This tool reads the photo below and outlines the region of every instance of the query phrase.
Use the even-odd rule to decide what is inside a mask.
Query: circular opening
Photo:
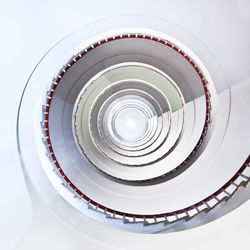
[[[29,85],[24,94],[18,124],[18,135],[20,148],[26,149],[30,144],[37,145],[37,162],[33,161],[36,152],[32,153],[32,161],[30,161],[30,152],[22,150],[22,157],[40,191],[45,192],[46,188],[40,187],[42,174],[37,180],[37,166],[41,166],[56,189],[72,206],[84,213],[102,222],[110,223],[125,229],[130,228],[138,232],[162,232],[168,225],[171,231],[175,231],[174,225],[178,222],[178,229],[189,228],[190,224],[183,224],[200,212],[206,211],[210,204],[216,204],[228,194],[213,189],[218,186],[224,187],[226,181],[219,178],[213,178],[214,185],[210,185],[211,181],[204,168],[210,166],[211,179],[217,169],[216,158],[212,165],[205,160],[214,154],[214,148],[218,148],[224,135],[221,131],[221,126],[226,128],[226,122],[218,123],[220,116],[211,112],[211,107],[217,108],[211,100],[215,93],[208,73],[193,52],[180,43],[161,33],[132,29],[130,33],[126,30],[116,30],[92,39],[94,43],[85,48],[79,45],[68,61],[62,61],[63,67],[57,74],[51,69],[73,51],[68,39],[50,51],[37,67],[35,74],[31,76]],[[111,128],[113,114],[119,114],[118,109],[124,109],[125,100],[121,102],[121,98],[129,95],[140,96],[135,106],[134,98],[130,98],[127,106],[140,108],[146,117],[150,114],[146,134],[138,141],[120,143],[114,132],[115,123]],[[184,177],[174,178],[192,165],[196,182]],[[45,85],[44,76],[51,73],[51,84],[49,88]],[[210,140],[211,135],[216,138],[216,147],[206,147]],[[32,114],[36,122],[28,122]],[[210,149],[208,157],[198,157],[205,154]],[[224,179],[231,173],[225,172]],[[79,41],[84,45],[81,35]],[[70,41],[75,42],[76,35]],[[35,127],[35,133],[29,133]],[[187,43],[193,45],[192,39]],[[147,107],[149,102],[153,109]],[[152,23],[153,27],[161,27]],[[42,141],[40,127],[42,125]],[[133,202],[139,198],[141,202]],[[70,47],[63,48],[65,44]],[[40,98],[40,93],[45,93]],[[30,103],[36,103],[30,107]],[[192,196],[190,201],[190,191]]]
[[[116,135],[122,140],[123,140],[127,142],[134,142],[138,141],[144,137],[148,129],[148,119],[145,114],[140,108],[133,106],[131,107],[127,107],[120,109],[117,113],[114,118],[114,127]]]

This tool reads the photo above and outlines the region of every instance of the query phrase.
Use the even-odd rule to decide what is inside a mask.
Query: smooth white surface
[[[0,113],[6,117],[0,124],[1,142],[0,140],[1,165],[0,169],[1,179],[0,248],[4,250],[15,244],[25,230],[31,218],[31,207],[19,162],[16,146],[16,134],[15,136],[17,110],[22,91],[29,76],[36,64],[46,52],[50,48],[63,37],[81,26],[107,16],[132,13],[156,16],[169,20],[183,27],[194,34],[210,50],[231,86],[248,78],[250,74],[250,57],[246,55],[250,48],[250,31],[249,26],[250,20],[249,1],[192,1],[168,1],[164,0],[152,1],[140,1],[128,0],[124,2],[114,1],[68,1],[64,0],[48,1],[15,1],[1,1],[0,17],[1,35],[1,59],[0,63],[1,71]],[[192,249],[193,243],[202,243],[202,239],[206,239],[205,245],[195,249],[231,249],[238,248],[243,249],[248,247],[249,223],[244,218],[249,218],[249,202],[244,207],[202,229],[175,234],[158,236],[153,235],[145,237],[136,235],[133,239],[140,239],[144,245],[143,249],[156,249],[152,244],[156,238],[165,237],[167,246],[173,249],[181,249],[185,245],[187,249]],[[120,240],[124,234],[109,235],[106,240],[110,242],[116,242],[113,247],[102,242],[101,236],[103,232],[93,228],[92,236],[97,235],[101,241],[98,242],[89,236],[80,235],[70,228],[72,234],[70,238],[67,231],[55,240],[55,235],[59,225],[53,226],[46,224],[40,230],[28,231],[22,243],[16,244],[16,249],[59,249],[78,249],[80,244],[80,250],[84,244],[91,249],[117,249],[120,245],[122,249],[130,249],[126,244],[121,246]],[[227,238],[218,238],[218,232],[228,232]],[[134,244],[131,249],[141,249],[141,245]],[[228,218],[227,225],[221,222]],[[66,242],[60,242],[62,238]],[[34,241],[29,239],[33,236]],[[211,23],[211,12],[213,21]],[[79,240],[74,240],[76,236]]]
[[[199,250],[210,250],[215,249],[224,250],[247,249],[248,245],[249,230],[250,224],[249,218],[250,214],[250,202],[248,201],[236,210],[212,222],[205,225],[182,232],[166,234],[136,234],[105,227],[87,218],[84,221],[84,225],[78,225],[83,228],[83,233],[80,233],[59,219],[50,211],[40,203],[37,203],[36,214],[30,227],[19,244],[14,250],[20,250],[35,249],[39,250],[50,249],[58,249],[59,245],[61,250],[66,250],[71,249],[76,250],[80,249],[95,250],[111,250],[115,249],[124,250],[136,250],[140,249],[147,250],[165,250],[170,248],[176,250],[188,250],[192,249]],[[92,227],[84,226],[92,224]]]

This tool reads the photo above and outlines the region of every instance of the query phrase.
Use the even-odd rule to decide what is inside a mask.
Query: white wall
[[[1,78],[0,107],[2,116],[0,124],[0,131],[1,135],[0,146],[1,164],[0,171],[1,177],[0,192],[1,196],[0,209],[0,249],[7,249],[17,241],[25,230],[31,220],[31,206],[19,162],[16,146],[16,113],[23,88],[29,76],[36,64],[46,51],[67,34],[84,25],[100,18],[116,15],[133,13],[160,17],[175,23],[194,34],[211,52],[224,73],[227,80],[231,86],[250,77],[250,58],[249,54],[250,48],[250,2],[246,0],[238,1],[217,0],[203,1],[194,0],[186,1],[178,0],[174,1],[158,0],[137,1],[133,0],[119,1],[79,1],[75,0],[69,1],[64,0],[52,1],[11,0],[7,1],[2,0],[0,5],[1,47]],[[244,246],[248,246],[246,241],[250,227],[245,218],[249,218],[249,202],[243,207],[221,219],[208,225],[202,229],[194,229],[193,231],[180,233],[176,237],[172,234],[165,236],[146,236],[144,249],[152,249],[152,242],[156,242],[158,237],[166,237],[165,241],[166,247],[173,244],[182,245],[186,243],[187,248],[194,246],[190,239],[194,241],[197,237],[197,244],[206,238],[204,249],[223,249],[227,246],[236,247],[235,242]],[[97,243],[93,238],[89,241],[89,236],[84,236],[71,248],[76,250],[80,243],[88,242],[92,246],[87,249],[105,249],[101,242]],[[230,224],[235,225],[227,235],[228,245],[224,240],[212,241],[218,237],[214,229],[219,232],[229,229]],[[48,238],[48,242],[45,240],[36,242],[41,244],[39,249],[49,249],[48,245],[51,239]],[[23,243],[25,247],[20,249],[33,249],[34,245],[28,243],[29,239],[27,235]],[[125,249],[141,249],[136,244],[130,248],[126,245]],[[64,247],[57,241],[61,249],[69,249],[69,247]],[[116,237],[114,246],[118,246],[119,242]],[[40,237],[51,237],[46,233]],[[109,245],[106,249],[112,249]],[[44,230],[48,231],[45,225]],[[67,237],[66,233],[63,237]]]

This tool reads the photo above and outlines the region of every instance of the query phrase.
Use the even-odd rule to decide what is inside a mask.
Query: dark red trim
[[[189,211],[211,200],[213,196],[216,196],[223,192],[226,188],[230,186],[246,168],[250,162],[250,155],[247,159],[243,165],[235,175],[224,185],[218,190],[214,193],[203,200],[193,205],[177,211],[164,213],[160,214],[146,215],[132,214],[114,210],[110,208],[104,206],[92,200],[78,189],[65,174],[61,167],[56,158],[52,147],[50,138],[49,133],[49,124],[47,121],[45,124],[46,131],[47,141],[52,158],[60,174],[66,182],[80,197],[99,209],[114,214],[134,218],[157,218],[176,215]],[[114,40],[127,38],[131,38],[152,40],[158,42],[167,46],[173,49],[187,60],[192,66],[198,74],[200,78],[203,85],[206,98],[206,102],[207,106],[206,111],[206,117],[209,117],[210,113],[209,108],[210,102],[208,90],[202,73],[191,59],[182,51],[177,47],[169,42],[164,40],[158,39],[154,37],[139,35],[138,36],[131,34],[130,36],[126,35],[119,36],[108,38],[107,40],[103,40],[95,44],[91,47],[87,48],[87,52],[82,52],[80,56],[75,57],[75,61],[71,60],[69,63],[59,75],[60,77],[54,81],[58,84],[53,86],[53,90],[55,90],[64,75],[76,61],[80,60],[84,55],[93,49],[103,44]],[[45,109],[48,113],[45,117],[46,120],[49,120],[50,105],[53,97],[54,91],[51,91],[47,100],[48,107]],[[203,139],[206,133],[208,122],[206,121],[202,134],[195,148],[199,147],[199,141]],[[195,151],[194,149],[184,162],[186,162]],[[186,164],[181,164],[174,170],[170,172],[176,171],[177,169],[181,167]],[[150,180],[156,179],[155,177]],[[165,176],[166,174],[162,175]]]

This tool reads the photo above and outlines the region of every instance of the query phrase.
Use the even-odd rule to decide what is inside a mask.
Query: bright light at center
[[[148,120],[145,114],[139,109],[135,107],[129,107],[121,110],[117,115],[115,119],[114,123],[115,130],[118,136],[124,140],[130,142],[135,142],[139,140],[146,134],[148,127]]]

